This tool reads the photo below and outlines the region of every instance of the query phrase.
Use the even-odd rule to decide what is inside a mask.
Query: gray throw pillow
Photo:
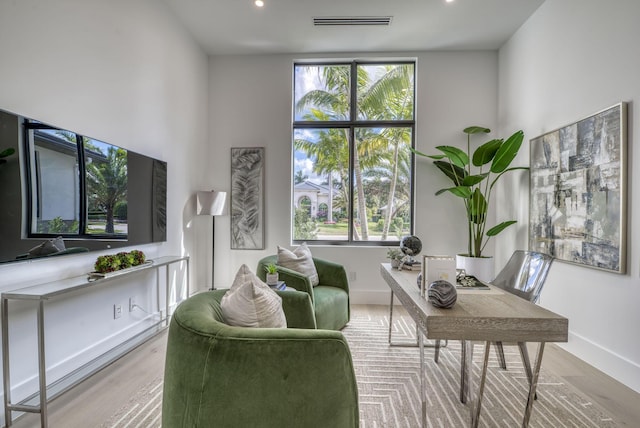
[[[315,286],[319,284],[319,278],[313,259],[311,252],[305,242],[292,251],[285,248],[278,246],[277,260],[277,264],[300,273],[310,278],[312,286]]]
[[[223,297],[220,304],[224,320],[228,325],[246,327],[281,328],[287,328],[286,318],[283,310],[281,297],[273,290],[256,276],[244,263],[237,273],[232,286]]]

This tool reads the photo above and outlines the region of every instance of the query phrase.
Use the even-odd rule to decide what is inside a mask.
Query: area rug
[[[343,331],[351,349],[359,392],[360,428],[407,428],[420,427],[420,399],[419,354],[417,348],[388,346],[388,316],[382,311],[356,307],[352,312],[351,321]],[[533,428],[562,427],[617,427],[615,420],[603,412],[578,391],[545,371],[543,365],[539,380],[538,393],[529,426]],[[504,346],[508,370],[500,370],[494,351],[491,352],[479,426],[484,427],[517,427],[521,425],[526,399],[527,382],[516,346]],[[441,348],[439,363],[434,363],[432,347],[425,352],[428,427],[468,427],[470,415],[469,406],[459,402],[460,345],[459,341],[449,341],[447,348]],[[143,428],[160,427],[162,379],[158,378],[146,385],[116,414],[101,427],[107,428]],[[394,314],[393,341],[415,342],[415,325],[404,312]],[[483,347],[477,345],[474,354],[474,375],[479,374]]]

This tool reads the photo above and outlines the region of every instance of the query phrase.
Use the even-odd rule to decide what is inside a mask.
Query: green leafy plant
[[[271,263],[265,266],[265,271],[269,274],[276,274],[277,272],[277,265],[273,263]]]
[[[94,270],[99,273],[108,273],[142,264],[146,261],[146,257],[142,251],[137,250],[133,250],[130,252],[120,252],[116,254],[98,256],[94,265]]]
[[[467,136],[467,144],[466,151],[452,146],[439,146],[435,147],[443,154],[429,155],[413,150],[416,155],[434,159],[434,165],[452,181],[455,186],[437,190],[436,195],[448,192],[461,199],[466,210],[468,233],[468,251],[467,256],[476,257],[482,257],[482,252],[490,238],[497,235],[517,221],[510,220],[499,223],[485,231],[488,216],[491,193],[496,183],[503,174],[515,170],[528,170],[528,167],[510,167],[522,144],[524,135],[521,129],[506,139],[493,139],[479,146],[471,153],[471,135],[489,133],[490,129],[479,126],[471,126],[462,130]]]
[[[391,259],[392,260],[401,260],[404,256],[404,255],[400,249],[396,248],[391,248],[387,250],[387,258]]]

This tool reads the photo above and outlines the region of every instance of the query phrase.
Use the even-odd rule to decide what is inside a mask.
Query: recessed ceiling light
[[[444,0],[448,3],[450,3],[454,1],[455,0]]]
[[[255,3],[255,6],[259,7],[263,7],[264,5],[264,1],[262,0],[255,0],[254,5]]]

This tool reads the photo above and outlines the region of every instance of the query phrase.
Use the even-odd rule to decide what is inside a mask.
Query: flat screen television
[[[166,241],[167,163],[120,147],[26,117],[0,110],[0,152],[5,154],[0,160],[0,263],[4,263],[95,250],[101,250]]]

